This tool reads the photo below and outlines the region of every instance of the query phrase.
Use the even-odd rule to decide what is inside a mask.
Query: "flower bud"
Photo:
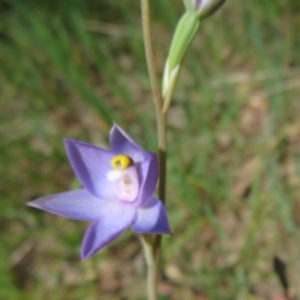
[[[163,97],[164,99],[163,112],[166,113],[169,107],[172,95],[178,76],[183,57],[187,49],[194,37],[198,29],[200,21],[196,13],[192,11],[187,11],[181,18],[178,23],[173,37],[168,57],[166,61],[163,78]]]
[[[203,19],[215,13],[225,2],[225,0],[184,0],[184,2],[185,6],[188,11],[195,11],[198,16],[202,19]]]

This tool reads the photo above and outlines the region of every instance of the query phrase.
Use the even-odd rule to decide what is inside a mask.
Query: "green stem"
[[[157,283],[157,261],[155,258],[154,248],[153,246],[154,236],[152,235],[147,235],[145,234],[140,236],[143,248],[147,266],[147,290],[148,300],[156,300],[157,298],[157,287],[156,289]]]
[[[162,108],[162,97],[160,92],[160,88],[157,80],[155,62],[153,51],[151,33],[150,19],[150,15],[149,0],[141,0],[141,11],[142,19],[143,35],[145,50],[148,71],[150,78],[155,107],[156,111],[156,116],[157,118]]]
[[[159,175],[159,184],[158,191],[160,200],[165,203],[166,170],[166,115],[163,111],[163,101],[157,79],[151,36],[150,15],[149,0],[141,0],[141,8],[143,32],[145,50],[147,65],[151,84],[155,107],[157,125],[158,147]],[[147,266],[147,286],[148,300],[157,300],[157,281],[158,265],[160,250],[161,236],[141,235],[142,245],[143,245]]]

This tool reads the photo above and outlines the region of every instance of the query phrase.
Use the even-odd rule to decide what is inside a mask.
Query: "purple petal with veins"
[[[104,199],[111,200],[115,200],[115,194],[111,186],[111,182],[107,178],[107,174],[111,168],[110,160],[115,156],[109,151],[92,145],[87,143],[66,139],[64,141],[67,154],[71,165],[76,176],[84,187],[97,197]]]
[[[54,214],[66,217],[73,219],[84,221],[92,221],[96,219],[99,215],[103,208],[103,205],[108,201],[104,201],[94,196],[85,189],[80,189],[47,196],[34,201],[28,202],[27,205],[43,210],[50,212]]]
[[[81,251],[81,258],[85,259],[89,257],[94,254],[107,244],[114,240],[126,230],[132,223],[135,217],[136,213],[136,209],[132,206],[125,203],[111,202],[106,205],[98,219],[93,222],[87,230],[83,240]]]
[[[132,138],[117,125],[115,124],[111,130],[110,133],[110,143],[112,152],[116,154],[125,154],[132,158],[132,160],[136,163],[143,161],[145,156],[145,152]]]
[[[169,226],[167,217],[165,209],[161,201],[155,198],[152,198],[148,201],[146,206],[138,208],[135,221],[132,225],[132,230],[136,232],[142,233],[153,234],[172,234]]]
[[[152,196],[155,190],[158,178],[158,164],[157,159],[155,154],[151,152],[148,152],[147,156],[143,163],[140,167],[141,180],[141,184],[140,193],[138,201],[140,205],[141,205]]]

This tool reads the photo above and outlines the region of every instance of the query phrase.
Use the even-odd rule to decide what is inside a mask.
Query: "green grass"
[[[294,1],[260,1],[244,2],[231,0],[212,18],[204,22],[187,55],[170,110],[168,128],[168,169],[167,206],[174,235],[163,239],[162,275],[159,287],[161,299],[254,299],[266,299],[283,293],[283,288],[273,268],[273,258],[277,257],[285,263],[291,294],[300,298],[299,280],[300,240],[299,230],[300,164],[300,104],[299,100],[300,72],[298,3]],[[106,146],[108,131],[114,119],[148,150],[156,151],[155,117],[144,54],[139,12],[139,2],[117,1],[25,1],[14,0],[0,5],[0,160],[0,299],[63,299],[144,299],[144,265],[138,238],[129,232],[88,261],[79,262],[79,248],[86,224],[57,217],[26,207],[25,202],[41,196],[66,190],[76,184],[63,149],[62,138],[67,137]],[[155,53],[160,77],[176,21],[184,8],[180,1],[151,0]]]

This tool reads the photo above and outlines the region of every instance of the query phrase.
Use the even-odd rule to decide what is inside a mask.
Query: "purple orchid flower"
[[[161,201],[153,196],[158,178],[158,166],[156,154],[144,151],[131,137],[115,124],[110,131],[110,140],[111,150],[106,150],[87,143],[68,139],[64,140],[67,154],[73,170],[83,187],[82,189],[75,190],[48,196],[28,203],[27,205],[62,216],[78,220],[92,222],[85,234],[81,249],[81,256],[83,260],[94,254],[107,244],[117,238],[129,227],[137,233],[152,234],[171,234],[165,209]]]

